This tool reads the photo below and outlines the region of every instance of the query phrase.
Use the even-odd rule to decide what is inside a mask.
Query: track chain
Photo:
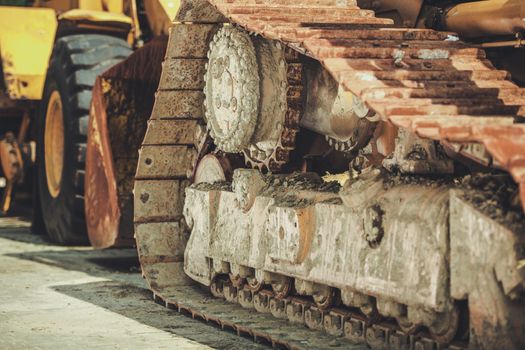
[[[313,302],[306,298],[294,296],[280,299],[276,297],[272,291],[266,289],[256,292],[244,287],[240,289],[228,283],[220,286],[212,285],[221,297],[209,299],[207,294],[196,287],[182,286],[166,289],[163,294],[153,293],[154,300],[168,308],[176,310],[193,318],[209,323],[222,329],[231,331],[240,336],[250,338],[259,343],[265,343],[276,349],[357,349],[371,349],[410,350],[443,349],[458,350],[467,348],[467,344],[455,343],[446,346],[438,343],[426,334],[409,335],[400,330],[394,323],[383,320],[374,322],[358,312],[343,308],[334,308],[322,310],[315,306]]]
[[[295,296],[280,298],[271,290],[263,289],[259,291],[254,291],[245,286],[238,288],[228,282],[222,287],[223,295],[228,302],[238,304],[247,309],[254,309],[261,313],[270,314],[279,319],[285,319],[292,323],[304,326],[314,331],[322,331],[334,337],[342,337],[351,344],[365,344],[374,349],[388,349],[392,350],[411,349],[467,349],[466,344],[459,343],[444,345],[432,339],[430,335],[422,333],[410,334],[402,331],[395,322],[389,322],[378,317],[367,317],[357,310],[353,311],[344,306],[333,306],[326,308],[319,307],[307,297]]]

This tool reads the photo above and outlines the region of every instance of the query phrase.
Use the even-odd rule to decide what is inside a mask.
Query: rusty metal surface
[[[284,1],[253,2],[230,0],[226,1],[214,0],[212,4],[232,22],[269,39],[279,40],[321,62],[334,78],[348,90],[359,97],[384,120],[409,130],[424,138],[461,143],[472,142],[483,144],[494,161],[509,172],[521,188],[522,205],[525,211],[525,129],[522,124],[513,123],[513,119],[521,120],[525,112],[525,92],[511,81],[508,72],[497,70],[486,60],[484,51],[474,46],[459,41],[453,34],[422,29],[407,29],[393,28],[390,20],[373,17],[373,12],[359,9],[354,1],[339,2],[327,0],[313,2],[303,1],[291,3]]]
[[[116,187],[115,174],[111,150],[107,134],[107,115],[104,107],[103,96],[100,78],[97,78],[93,91],[88,133],[88,141],[86,150],[85,203],[86,224],[90,241],[94,247],[110,246],[114,244],[118,235],[118,226],[121,215],[118,203],[118,196]]]
[[[167,37],[159,37],[134,53],[126,60],[110,69],[97,78],[93,91],[86,155],[85,198],[86,218],[89,238],[92,245],[97,248],[105,248],[113,246],[134,246],[132,223],[133,219],[132,188],[138,153],[146,128],[146,123],[153,106],[154,96],[160,77],[162,60],[166,49]]]

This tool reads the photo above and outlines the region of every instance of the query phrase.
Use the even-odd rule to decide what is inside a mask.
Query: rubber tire
[[[89,113],[92,91],[96,77],[131,54],[131,50],[126,41],[110,36],[91,34],[80,34],[61,38],[56,41],[47,74],[43,96],[39,110],[37,141],[37,181],[41,213],[46,233],[53,242],[64,244],[84,244],[88,243],[84,209],[84,182],[85,154]],[[55,198],[52,197],[48,190],[44,159],[45,151],[44,139],[47,107],[51,94],[55,89],[61,94],[64,122],[64,164],[62,173],[60,194]]]

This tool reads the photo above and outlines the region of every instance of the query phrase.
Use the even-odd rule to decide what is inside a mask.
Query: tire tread
[[[83,204],[84,184],[85,154],[92,89],[95,83],[96,77],[123,60],[133,52],[126,41],[115,37],[97,34],[77,34],[60,38],[56,41],[49,67],[56,67],[64,76],[66,86],[68,90],[71,115],[69,115],[73,141],[64,147],[74,147],[73,153],[75,158],[71,163],[73,167],[73,178],[63,178],[63,181],[70,181],[74,190],[72,202],[71,216],[57,215],[57,217],[65,216],[55,224],[55,232],[48,232],[52,239],[60,243],[82,243],[87,242]],[[66,163],[71,160],[65,159]]]

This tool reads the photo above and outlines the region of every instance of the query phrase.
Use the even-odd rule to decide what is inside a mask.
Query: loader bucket
[[[90,241],[94,248],[129,247],[134,246],[133,229],[133,196],[132,192],[139,151],[154,102],[154,97],[160,78],[162,61],[166,50],[167,37],[161,36],[134,52],[128,59],[113,67],[97,78],[94,88],[90,113],[86,159],[85,190],[85,209],[87,228]]]

